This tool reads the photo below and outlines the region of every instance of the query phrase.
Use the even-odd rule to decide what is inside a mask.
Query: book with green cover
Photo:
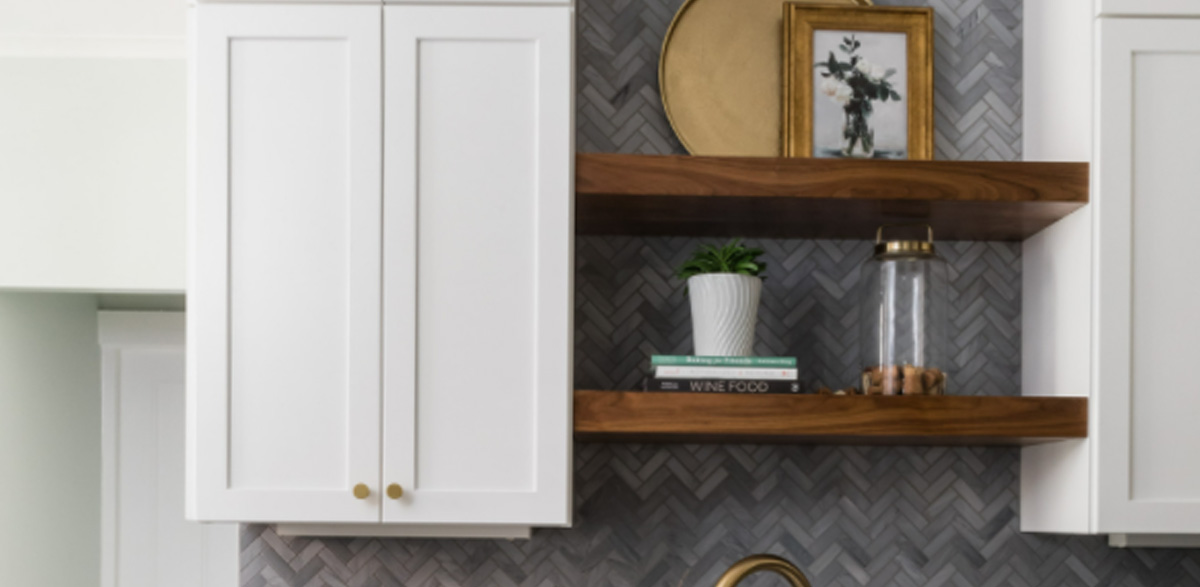
[[[651,367],[666,366],[699,366],[722,367],[761,367],[796,368],[797,361],[795,357],[756,357],[712,356],[660,355],[651,355]]]

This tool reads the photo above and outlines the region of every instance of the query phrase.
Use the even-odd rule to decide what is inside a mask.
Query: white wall
[[[183,60],[124,59],[0,58],[0,288],[80,291],[181,292],[185,288],[186,214],[186,64]]]
[[[36,587],[93,587],[99,584],[100,456],[100,369],[95,295],[0,293],[0,570],[0,584]]]
[[[0,0],[0,289],[106,292],[179,293],[185,289],[187,129],[186,5],[184,0]]]

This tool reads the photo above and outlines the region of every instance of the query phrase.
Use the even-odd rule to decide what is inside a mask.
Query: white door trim
[[[120,451],[121,366],[123,354],[132,351],[171,351],[182,356],[185,348],[185,316],[179,312],[103,312],[98,312],[98,339],[102,356],[101,415],[101,528],[100,587],[124,587],[118,582],[120,537],[119,468],[122,458]],[[203,569],[199,583],[205,587],[232,587],[236,585],[239,567],[238,529],[232,526],[223,528],[208,526],[202,544]],[[179,389],[183,390],[184,374],[179,373]],[[181,510],[177,513],[182,521],[185,512]],[[181,485],[178,489],[181,495],[185,488]]]

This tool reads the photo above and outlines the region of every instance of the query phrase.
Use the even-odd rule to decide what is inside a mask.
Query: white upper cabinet
[[[569,520],[570,417],[571,363],[571,286],[572,256],[571,9],[564,7],[393,6],[385,9],[385,259],[384,403],[386,411],[384,481],[411,488],[405,498],[384,504],[384,521],[568,524]]]
[[[571,518],[571,338],[573,250],[572,9],[566,6],[349,6],[204,4],[195,9],[195,182],[189,323],[191,516],[198,519],[288,523],[286,531],[377,535],[382,521],[398,534],[518,536],[534,525],[569,525]]]
[[[381,143],[380,16],[379,8],[298,6],[206,6],[196,12],[195,132],[196,182],[192,205],[193,241],[189,309],[189,341],[195,471],[192,515],[204,520],[263,521],[377,521],[379,503],[352,497],[354,484],[378,487],[380,448],[380,274]]]
[[[1200,263],[1200,251],[1192,241],[1200,203],[1193,193],[1200,180],[1192,137],[1200,132],[1200,115],[1191,105],[1200,90],[1200,81],[1180,72],[1200,71],[1200,19],[1095,18],[1088,0],[1026,5],[1027,104],[1026,155],[1039,160],[1092,155],[1092,204],[1024,243],[1023,391],[1032,395],[1083,394],[1090,396],[1090,438],[1022,449],[1021,526],[1024,531],[1113,535],[1114,545],[1200,545],[1200,461],[1189,457],[1200,445],[1200,400],[1187,368],[1200,344],[1200,307],[1194,300],[1200,280],[1190,268]],[[1080,122],[1090,112],[1087,129]]]
[[[1102,19],[1098,25],[1098,106],[1096,279],[1097,283],[1096,374],[1095,389],[1100,405],[1097,427],[1098,531],[1130,533],[1200,533],[1200,460],[1187,457],[1200,448],[1200,399],[1189,367],[1200,349],[1200,275],[1188,268],[1200,267],[1200,251],[1194,239],[1200,204],[1195,188],[1200,182],[1193,137],[1200,133],[1200,112],[1194,107],[1200,91],[1200,78],[1180,72],[1200,72],[1200,20]]]

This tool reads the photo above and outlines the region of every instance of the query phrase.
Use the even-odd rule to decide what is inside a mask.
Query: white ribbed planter
[[[752,355],[762,283],[761,278],[745,275],[725,273],[696,275],[688,279],[688,292],[692,311],[694,351],[697,356],[748,356]]]

